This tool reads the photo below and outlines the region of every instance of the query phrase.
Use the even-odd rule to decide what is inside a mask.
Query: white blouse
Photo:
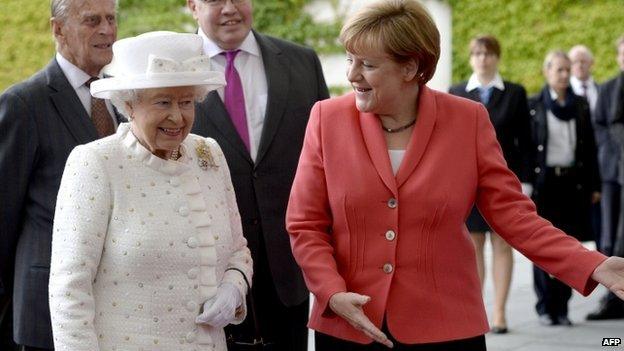
[[[396,176],[397,173],[404,157],[406,150],[394,150],[390,149],[388,150],[391,164],[394,175]]]
[[[220,283],[232,282],[244,297],[247,290],[241,273],[226,268],[239,268],[251,282],[252,268],[251,256],[242,233],[240,219],[227,165],[221,150],[214,140],[190,134],[182,144],[182,157],[177,161],[159,159],[143,147],[130,131],[129,124],[122,124],[115,135],[75,148],[68,159],[58,195],[54,222],[49,295],[55,350],[226,350],[224,330],[196,324],[195,320],[203,303],[214,296]],[[244,310],[236,319],[239,324],[245,316]],[[206,154],[212,156],[214,167],[210,166]]]

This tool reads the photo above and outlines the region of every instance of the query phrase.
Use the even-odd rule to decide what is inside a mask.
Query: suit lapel
[[[250,164],[254,164],[247,149],[236,129],[217,91],[211,91],[203,102],[197,105],[197,114],[195,122],[197,130],[206,130],[207,128],[203,127],[202,124],[207,123],[212,123],[220,133],[224,135],[225,139],[229,143],[244,157]]]
[[[423,85],[419,96],[417,121],[411,137],[403,160],[396,176],[397,187],[401,187],[413,172],[422,158],[431,137],[437,118],[436,94],[430,89]]]
[[[388,189],[390,189],[396,198],[398,196],[397,185],[391,166],[388,153],[388,148],[381,127],[381,123],[378,117],[371,113],[362,112],[359,118],[363,136],[368,153],[377,172]]]
[[[263,35],[253,32],[261,50],[267,80],[268,96],[264,122],[256,160],[256,164],[259,164],[265,156],[282,120],[287,102],[287,92],[289,91],[290,79],[288,72],[288,61],[278,48],[265,38]]]
[[[499,102],[503,95],[503,92],[497,88],[493,88],[492,91],[490,98],[487,104],[486,105],[487,107],[491,107],[496,106]]]
[[[54,91],[50,94],[53,104],[57,110],[59,115],[78,144],[85,144],[98,138],[97,132],[87,112],[78,97],[75,91],[66,78],[55,59],[46,68],[47,85]]]

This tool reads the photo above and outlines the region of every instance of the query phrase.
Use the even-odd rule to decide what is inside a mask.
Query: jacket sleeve
[[[328,197],[323,158],[321,123],[321,115],[322,103],[316,103],[312,109],[310,120],[307,127],[300,159],[292,188],[286,215],[286,225],[290,238],[294,258],[302,269],[304,278],[309,289],[314,295],[324,313],[333,313],[327,308],[330,297],[337,292],[346,292],[346,285],[345,281],[338,271],[336,262],[333,255],[334,251],[330,231],[333,222]]]
[[[600,147],[608,142],[609,138],[608,123],[609,100],[609,96],[610,92],[606,85],[602,85],[599,89],[599,91],[594,114],[594,130],[596,143],[597,147]]]
[[[110,218],[111,192],[107,174],[95,153],[84,146],[78,146],[71,153],[66,164],[58,195],[53,229],[49,292],[50,311],[55,348],[59,350],[86,351],[99,351],[98,342],[94,325],[95,308],[93,296],[93,284],[96,277]]]
[[[229,218],[230,229],[232,237],[231,255],[228,262],[222,281],[232,283],[239,291],[245,302],[245,297],[248,292],[247,284],[242,274],[244,274],[249,284],[252,284],[253,265],[250,251],[247,246],[247,241],[243,235],[241,221],[228,166],[224,155],[216,141],[209,139],[211,148],[217,156],[218,164],[223,186],[225,191]],[[238,324],[242,323],[246,316],[246,305],[244,302],[237,312],[235,321],[232,324]]]
[[[0,211],[0,295],[11,292],[2,290],[8,289],[12,286],[14,257],[17,242],[19,238],[19,232],[24,214],[24,201],[28,191],[28,187],[36,160],[38,134],[36,125],[34,121],[32,112],[28,106],[29,101],[24,101],[20,96],[8,92],[0,95],[0,178],[2,182],[0,189],[0,197],[2,204],[2,211]]]
[[[520,184],[505,164],[501,149],[497,142],[494,129],[490,122],[485,108],[479,106],[477,111],[475,141],[477,153],[478,175],[477,206],[488,222],[510,245],[518,250],[537,265],[584,295],[588,295],[598,284],[590,277],[596,267],[606,259],[605,255],[585,249],[576,239],[566,235],[547,221],[537,215],[534,203],[527,197],[522,194]]]

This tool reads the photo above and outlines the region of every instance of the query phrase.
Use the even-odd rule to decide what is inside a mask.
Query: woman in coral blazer
[[[287,213],[287,225],[295,258],[302,269],[309,289],[316,297],[309,325],[316,333],[316,350],[377,350],[380,344],[364,345],[376,341],[387,346],[398,345],[400,350],[485,350],[484,334],[489,330],[482,298],[473,245],[464,222],[475,202],[491,226],[513,246],[542,267],[583,294],[589,294],[600,281],[624,298],[624,260],[589,251],[536,214],[534,204],[522,194],[519,180],[507,167],[486,110],[481,104],[432,90],[423,85],[432,77],[439,54],[439,34],[431,18],[416,0],[384,0],[364,8],[346,23],[340,36],[347,50],[348,76],[355,93],[317,103],[312,110]]]

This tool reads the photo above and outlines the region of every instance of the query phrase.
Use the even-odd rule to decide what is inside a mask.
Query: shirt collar
[[[549,87],[549,92],[550,96],[553,101],[557,101],[558,97],[558,96],[557,92],[553,89]]]
[[[224,50],[220,48],[217,44],[206,35],[200,27],[197,33],[203,38],[203,44],[204,54],[212,58],[222,53]],[[256,56],[260,56],[260,49],[257,41],[251,30],[238,49],[252,55]]]
[[[585,83],[587,87],[588,88],[589,88],[595,84],[593,78],[591,76],[585,81],[584,82],[580,80],[576,77],[575,76],[571,76],[570,81],[570,83],[575,91],[580,91],[582,88],[583,83]]]
[[[468,81],[465,91],[469,92],[478,88],[488,88],[493,87],[498,89],[502,91],[505,89],[503,80],[499,73],[496,73],[494,79],[487,84],[483,86],[478,79],[476,73],[473,73]]]
[[[86,73],[65,58],[58,52],[56,54],[56,59],[61,69],[68,80],[70,84],[75,90],[84,85],[92,77]]]

